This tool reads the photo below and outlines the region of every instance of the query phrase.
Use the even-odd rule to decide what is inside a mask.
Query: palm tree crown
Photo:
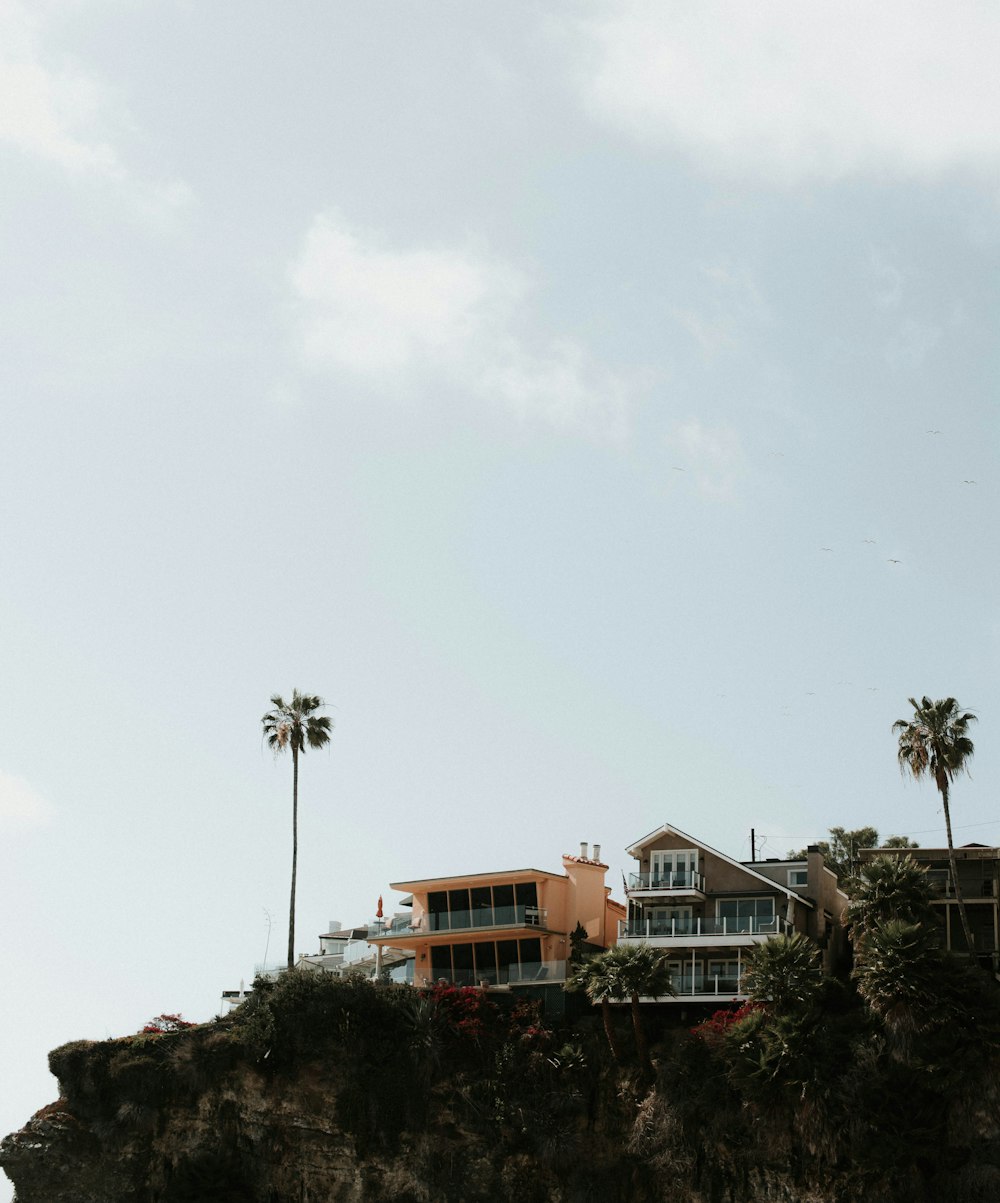
[[[318,695],[303,694],[294,688],[291,700],[287,702],[277,693],[270,698],[272,708],[261,719],[265,739],[276,756],[288,749],[292,751],[293,767],[293,851],[287,965],[292,968],[294,961],[295,908],[297,861],[298,757],[309,748],[319,749],[329,743],[332,721],[328,716],[316,715],[316,711],[326,704]]]
[[[901,719],[893,724],[892,731],[898,738],[898,762],[904,775],[908,772],[916,779],[928,776],[933,779],[942,799],[952,881],[964,933],[970,955],[974,954],[974,945],[956,867],[949,804],[949,787],[955,776],[966,772],[974,751],[974,745],[968,734],[969,725],[978,720],[972,711],[962,711],[955,698],[950,697],[934,701],[925,695],[919,703],[912,697],[908,699],[914,711],[913,719]]]
[[[932,776],[939,791],[946,794],[955,776],[965,772],[974,752],[974,744],[967,734],[970,724],[978,720],[972,711],[962,712],[955,698],[947,698],[936,701],[924,696],[919,704],[914,698],[907,699],[914,710],[914,719],[902,719],[893,724],[893,732],[899,736],[898,759],[902,772],[909,772],[918,779],[924,776]]]
[[[847,921],[855,944],[876,924],[898,919],[911,924],[920,923],[933,926],[932,890],[925,868],[908,855],[898,856],[883,855],[874,857],[863,865],[851,884],[851,898],[846,910]]]

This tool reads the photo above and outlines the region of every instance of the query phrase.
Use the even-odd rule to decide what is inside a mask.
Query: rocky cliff
[[[936,1017],[913,1015],[903,1028],[896,1008],[888,1025],[844,983],[829,982],[808,1004],[788,1011],[762,1005],[719,1014],[690,1031],[676,1025],[676,1010],[647,1014],[656,1067],[655,1082],[639,1072],[626,1012],[615,1017],[621,1063],[613,1060],[597,1017],[583,1015],[554,1031],[543,1022],[534,1003],[508,998],[502,1006],[478,990],[440,989],[428,995],[410,989],[296,973],[265,984],[230,1018],[185,1030],[65,1045],[49,1056],[62,1096],[0,1145],[0,1163],[17,1187],[17,1203],[574,1203],[991,1203],[1000,1196],[1000,994],[981,974]]]

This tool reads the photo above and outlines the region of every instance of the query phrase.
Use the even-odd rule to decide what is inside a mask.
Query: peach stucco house
[[[414,953],[414,985],[427,985],[444,980],[459,985],[487,985],[495,989],[517,984],[564,982],[571,935],[579,923],[586,932],[586,943],[596,951],[616,942],[619,924],[625,917],[625,906],[612,900],[605,878],[608,866],[600,861],[600,846],[595,844],[592,855],[584,843],[579,856],[564,854],[562,874],[531,868],[390,883],[392,888],[409,894],[399,905],[408,912],[370,925],[367,939],[373,944]]]

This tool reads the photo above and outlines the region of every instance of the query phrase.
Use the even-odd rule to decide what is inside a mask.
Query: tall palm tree
[[[652,1080],[653,1072],[641,1011],[640,997],[657,998],[676,995],[664,952],[643,943],[616,945],[602,955],[617,985],[617,997],[630,999],[632,1020],[637,1052],[643,1073],[647,1079]]]
[[[275,694],[270,699],[273,708],[262,717],[263,732],[269,746],[276,756],[290,747],[293,761],[293,845],[287,964],[290,970],[294,963],[295,908],[297,864],[297,827],[299,756],[309,748],[319,749],[329,743],[332,719],[314,713],[326,704],[320,696],[301,693],[295,688],[290,702],[286,702],[281,695]]]
[[[957,871],[949,807],[949,787],[955,776],[965,771],[974,753],[974,744],[967,734],[970,724],[978,720],[972,711],[962,712],[956,700],[951,697],[934,701],[925,695],[919,704],[913,697],[908,700],[914,711],[913,719],[901,719],[893,724],[892,730],[898,737],[898,761],[904,776],[908,771],[916,780],[926,776],[932,777],[941,796],[946,827],[950,871],[961,921],[970,956],[974,956],[974,945]]]

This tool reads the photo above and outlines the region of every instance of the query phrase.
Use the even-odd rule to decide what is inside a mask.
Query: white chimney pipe
[[[593,849],[593,859],[596,861],[600,861],[601,845],[599,844],[594,844]]]
[[[583,859],[588,859],[588,846],[587,842],[581,842],[580,847],[580,857]]]

